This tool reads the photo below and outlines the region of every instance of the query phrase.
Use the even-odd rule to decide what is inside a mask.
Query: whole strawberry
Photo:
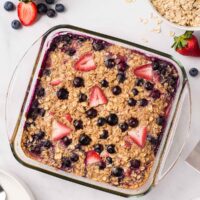
[[[176,51],[181,54],[185,56],[187,56],[200,57],[200,49],[197,38],[194,36],[192,31],[187,31],[182,35],[174,38],[174,45],[173,43],[172,48],[175,48]]]
[[[37,7],[35,3],[33,1],[29,0],[20,0],[20,2],[19,2],[17,7],[18,15],[19,19],[24,26],[28,26],[33,24],[35,21],[37,17]]]

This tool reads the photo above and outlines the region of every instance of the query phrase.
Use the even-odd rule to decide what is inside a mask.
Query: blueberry
[[[107,152],[111,154],[117,153],[116,152],[115,147],[116,146],[112,144],[107,146]]]
[[[156,146],[158,142],[156,138],[151,135],[147,135],[147,140],[154,146]]]
[[[31,146],[30,151],[35,154],[39,155],[41,152],[41,146],[39,145],[35,145],[37,146]]]
[[[141,161],[136,159],[134,159],[130,161],[130,163],[131,169],[136,170],[134,169],[139,169],[140,165],[141,165]]]
[[[45,113],[46,112],[44,108],[38,108],[38,114],[43,117],[44,117]]]
[[[53,43],[51,43],[49,50],[50,51],[55,51],[56,47],[57,49],[57,44]]]
[[[151,82],[147,81],[144,86],[146,90],[150,90],[148,91],[153,90],[154,86]]]
[[[115,59],[111,58],[107,58],[105,61],[105,66],[110,69],[114,67],[115,67],[116,63],[115,64]]]
[[[89,145],[91,143],[91,139],[88,135],[84,134],[81,134],[79,138],[79,143],[84,146]]]
[[[119,124],[119,128],[120,128],[122,132],[124,132],[128,130],[128,125],[125,121],[124,123]]]
[[[97,124],[98,126],[102,126],[106,124],[106,119],[102,117],[100,117],[99,119],[98,117]]]
[[[21,22],[18,20],[13,20],[11,24],[11,25],[13,29],[17,29],[21,28]]]
[[[189,74],[193,77],[195,77],[199,74],[199,70],[196,68],[192,68],[189,70]]]
[[[49,76],[51,74],[51,70],[47,68],[45,68],[42,73],[43,76]]]
[[[46,14],[47,14],[47,16],[51,18],[55,17],[56,13],[55,10],[51,9],[49,9]]]
[[[83,124],[82,120],[75,120],[74,119],[73,124],[76,130],[79,130],[83,128]]]
[[[164,116],[160,116],[156,119],[156,122],[159,126],[163,126],[165,123],[165,117]]]
[[[71,162],[69,158],[65,157],[63,157],[62,160],[62,168],[70,168],[72,163]]]
[[[107,80],[103,79],[100,83],[102,87],[106,87],[105,88],[109,86],[109,84]]]
[[[7,11],[11,11],[15,9],[15,5],[10,1],[6,1],[4,5],[4,9]]]
[[[128,125],[133,128],[136,128],[139,124],[139,122],[137,118],[132,117],[132,119],[131,117],[128,121]]]
[[[124,72],[119,72],[117,75],[117,79],[119,83],[123,83],[126,79],[126,76]]]
[[[72,142],[72,139],[71,139],[66,136],[66,138],[65,136],[62,140],[65,146],[69,146]]]
[[[97,40],[93,41],[93,42],[92,46],[93,44],[93,49],[96,51],[100,51],[104,49],[105,47],[105,43],[103,41],[99,40]]]
[[[117,95],[121,94],[122,90],[119,86],[114,86],[112,89],[112,93],[117,96]]]
[[[53,146],[52,145],[52,144],[50,140],[44,140],[43,143],[42,143],[45,148],[48,149]]]
[[[37,89],[36,94],[38,97],[42,97],[45,96],[45,89],[42,87],[41,87]]]
[[[133,95],[136,96],[140,93],[139,92],[136,88],[133,88],[132,91]]]
[[[134,107],[137,103],[137,101],[135,99],[131,98],[129,98],[128,101],[128,105],[132,107]]]
[[[39,106],[39,102],[36,98],[35,101],[34,99],[31,106],[33,109],[38,107]]]
[[[86,111],[86,116],[91,119],[95,118],[97,115],[97,110],[93,108],[90,109]]]
[[[111,157],[106,157],[106,162],[107,160],[108,164],[112,164],[113,161]]]
[[[154,90],[152,91],[150,96],[155,100],[160,98],[161,94],[159,90]]]
[[[107,123],[111,126],[114,126],[118,124],[118,116],[115,114],[109,114],[111,115],[107,116],[106,121],[107,119]]]
[[[56,4],[55,9],[57,12],[64,12],[65,10],[65,6],[64,5],[59,3],[60,4]]]
[[[79,101],[79,102],[83,102],[87,101],[87,95],[83,93],[80,93],[78,97]]]
[[[66,52],[69,56],[73,56],[76,52],[77,51],[73,48],[68,48],[66,51]]]
[[[73,86],[77,88],[80,87],[84,86],[84,79],[80,77],[75,77],[73,81]]]
[[[142,86],[144,84],[144,80],[142,79],[136,79],[135,84],[137,86]]]
[[[55,0],[45,0],[47,4],[54,4],[55,2]]]
[[[32,136],[34,140],[40,140],[44,138],[45,134],[45,132],[41,131],[40,131]]]
[[[111,175],[117,177],[122,177],[124,174],[124,169],[120,167],[114,167],[111,172]]]
[[[27,118],[31,118],[32,120],[36,120],[36,119],[38,116],[38,108],[31,108],[28,113],[27,116]]]
[[[74,153],[70,156],[70,160],[73,162],[77,162],[79,159],[79,158],[78,154]]]
[[[46,5],[43,3],[39,3],[37,6],[37,10],[39,14],[45,14],[47,11],[48,10]]]
[[[98,144],[94,145],[94,151],[95,151],[100,154],[103,150],[104,149],[102,144]]]
[[[123,72],[127,70],[129,66],[127,64],[125,61],[120,61],[118,65],[117,66],[118,71],[122,71]]]
[[[139,105],[143,107],[147,106],[148,104],[148,100],[143,98],[144,99],[139,100]]]
[[[106,168],[106,163],[102,161],[101,163],[100,161],[99,168],[101,170],[102,170]]]
[[[107,130],[103,130],[101,136],[100,134],[100,139],[107,139],[109,135],[108,136],[108,131]]]
[[[86,37],[79,35],[81,36],[78,36],[77,40],[81,42],[84,42],[88,39]]]
[[[62,88],[61,88],[57,91],[56,95],[57,94],[58,99],[63,100],[68,99],[69,93],[67,90],[68,89]]]
[[[152,64],[153,68],[153,70],[159,70],[160,66],[158,61],[154,61]]]

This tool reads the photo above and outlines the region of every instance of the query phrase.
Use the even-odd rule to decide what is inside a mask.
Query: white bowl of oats
[[[199,31],[200,29],[200,0],[176,0],[178,1],[172,0],[167,0],[169,1],[163,0],[149,0],[150,5],[151,5],[154,10],[163,20],[176,27],[177,28],[186,30]]]

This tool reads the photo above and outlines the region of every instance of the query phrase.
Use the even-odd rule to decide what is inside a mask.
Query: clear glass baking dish
[[[181,64],[175,60],[172,56],[137,44],[120,39],[87,30],[69,25],[61,25],[54,27],[41,36],[27,51],[17,66],[10,82],[7,94],[5,118],[8,136],[13,154],[18,161],[27,167],[74,182],[91,187],[119,195],[126,196],[133,196],[144,195],[166,175],[174,165],[178,159],[181,153],[189,133],[191,113],[191,102],[189,84],[185,71]],[[158,152],[148,181],[141,187],[135,190],[121,189],[107,184],[96,182],[86,178],[76,176],[43,164],[31,159],[25,155],[20,145],[23,128],[25,121],[25,113],[30,103],[40,70],[46,50],[48,49],[50,43],[55,36],[64,32],[69,32],[91,36],[91,37],[105,40],[111,43],[121,45],[145,54],[150,57],[156,57],[171,63],[175,66],[179,74],[180,80],[175,98],[172,105],[172,108],[160,147]]]

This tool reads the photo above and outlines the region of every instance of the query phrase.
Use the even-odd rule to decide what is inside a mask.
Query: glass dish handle
[[[178,160],[180,156],[187,139],[189,135],[190,130],[191,116],[191,99],[189,83],[187,82],[186,82],[180,99],[174,120],[174,122],[170,130],[168,141],[166,145],[165,151],[164,151],[161,164],[158,171],[154,184],[156,184],[164,178],[169,172],[173,167]]]

